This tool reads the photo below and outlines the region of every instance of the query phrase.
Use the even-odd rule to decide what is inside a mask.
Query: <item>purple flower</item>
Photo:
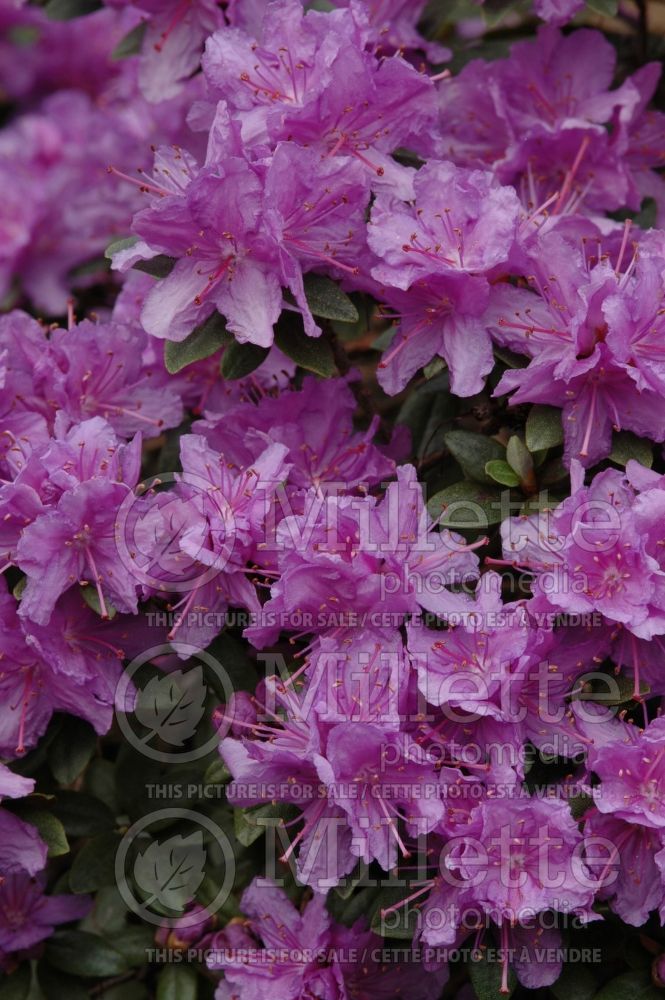
[[[289,621],[302,621],[302,614],[318,633],[340,626],[371,623],[373,615],[385,612],[393,624],[400,624],[404,614],[423,608],[436,613],[447,604],[448,586],[457,585],[477,576],[477,558],[456,533],[434,531],[412,465],[398,468],[398,480],[390,485],[378,505],[373,497],[322,496],[312,490],[305,498],[304,513],[290,515],[279,522],[268,547],[275,552],[280,575],[271,588],[271,597],[264,607],[266,624],[249,627],[244,634],[260,647],[273,642],[281,630],[294,630]],[[352,609],[350,622],[347,609]]]
[[[353,835],[351,851],[366,863],[376,860],[386,872],[395,867],[400,852],[404,858],[411,854],[400,832],[400,825],[404,825],[409,836],[416,837],[432,831],[443,817],[443,806],[439,794],[440,783],[433,766],[413,759],[412,743],[403,735],[387,732],[380,726],[349,722],[334,727],[328,738],[325,757],[319,764],[319,773],[330,789],[331,797],[346,813]]]
[[[613,815],[593,811],[585,820],[584,828],[585,836],[588,840],[588,855],[594,858],[593,864],[588,861],[601,886],[599,896],[610,900],[611,909],[618,914],[625,923],[639,927],[647,921],[650,912],[660,907],[665,897],[665,891],[655,856],[662,846],[662,836],[653,828],[619,819]],[[601,787],[601,796],[605,793]]]
[[[387,195],[379,195],[374,204],[368,232],[368,243],[382,261],[371,269],[374,278],[390,289],[409,290],[409,295],[386,294],[388,306],[394,308],[401,327],[394,345],[380,363],[380,382],[392,394],[402,389],[415,371],[439,354],[451,368],[451,390],[459,395],[471,395],[481,390],[484,377],[493,365],[491,343],[482,323],[477,320],[489,293],[486,277],[496,266],[507,261],[514,242],[520,208],[514,190],[498,186],[491,172],[463,170],[448,162],[431,161],[418,172],[414,180],[415,202],[407,205]]]
[[[18,818],[6,809],[0,808],[0,879],[8,873],[23,872],[33,875],[42,870],[46,864],[47,848],[34,827]],[[4,798],[18,798],[30,794],[34,787],[34,779],[26,778],[14,773],[5,764],[0,764],[0,800]]]
[[[661,320],[643,304],[639,313],[634,302],[652,301],[655,269],[648,258],[642,267],[630,266],[624,276],[603,260],[590,268],[582,254],[554,232],[539,240],[539,259],[532,259],[531,291],[506,285],[494,288],[485,321],[497,341],[532,358],[527,368],[506,371],[495,394],[513,391],[511,403],[530,402],[561,406],[566,443],[566,462],[578,457],[586,465],[593,464],[610,453],[612,429],[625,429],[660,440],[665,439],[665,397],[658,379],[659,349],[646,324],[655,320],[656,331]]]
[[[83,918],[90,910],[91,902],[90,897],[69,895],[44,895],[44,880],[32,878],[27,873],[15,873],[7,876],[0,884],[0,964],[4,965],[12,954],[33,947],[51,935],[56,926]]]
[[[96,416],[104,417],[119,436],[130,437],[140,430],[146,438],[158,435],[163,428],[176,426],[182,421],[182,405],[178,396],[169,386],[159,370],[153,370],[142,361],[148,338],[143,330],[112,324],[95,324],[85,321],[69,330],[57,330],[52,333],[49,344],[52,358],[63,374],[56,378],[55,401],[74,421]]]
[[[2,698],[0,710],[0,753],[12,757],[35,745],[55,711],[66,712],[84,718],[100,733],[107,732],[112,722],[116,686],[121,676],[123,657],[137,654],[147,647],[147,634],[130,619],[117,617],[113,622],[103,622],[76,591],[71,590],[57,602],[47,627],[19,617],[16,599],[5,591],[0,592],[0,615],[5,631],[1,652],[5,667],[0,679]]]
[[[625,739],[594,748],[589,755],[589,768],[601,779],[601,794],[595,802],[600,813],[613,815],[617,819],[658,830],[665,828],[665,814],[663,790],[665,781],[665,749],[662,745],[663,727],[660,720],[655,720],[642,733],[630,731]]]
[[[237,402],[218,416],[211,405],[207,420],[196,424],[193,429],[206,437],[211,446],[239,466],[251,465],[270,440],[288,447],[288,484],[299,490],[314,487],[325,491],[330,483],[349,492],[358,488],[367,490],[394,476],[395,463],[372,442],[380,422],[375,416],[366,431],[354,431],[353,418],[357,404],[352,390],[353,380],[331,379],[322,380],[307,375],[298,390],[290,389],[276,395],[262,394],[256,402]]]

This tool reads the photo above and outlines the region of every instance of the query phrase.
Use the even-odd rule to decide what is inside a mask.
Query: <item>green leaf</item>
[[[117,885],[101,887],[96,893],[93,908],[81,923],[81,929],[88,930],[98,933],[105,937],[110,937],[124,928],[127,922],[128,908],[120,893]]]
[[[310,310],[314,316],[347,323],[357,323],[359,319],[359,313],[351,298],[330,278],[315,274],[306,274],[303,280],[305,294]]]
[[[292,809],[285,803],[275,805],[269,804],[243,809],[234,809],[234,830],[236,838],[242,846],[248,847],[265,834],[267,825],[279,825],[280,820],[290,818]]]
[[[525,429],[526,445],[530,452],[536,452],[545,449],[555,447],[562,443],[564,438],[561,417],[561,410],[555,407],[537,404],[532,407],[528,416]]]
[[[458,400],[450,393],[448,371],[440,373],[408,393],[396,419],[396,423],[407,427],[411,433],[414,456],[419,460],[424,459],[427,455],[444,451],[444,435],[452,429],[453,422],[458,413]],[[450,463],[446,463],[455,474],[456,470]],[[449,483],[441,483],[441,487]]]
[[[166,277],[173,269],[176,263],[176,259],[166,255],[159,254],[151,258],[137,261],[133,266],[135,269],[160,279]]]
[[[207,651],[222,667],[227,680],[231,683],[234,691],[242,690],[254,693],[260,678],[257,671],[256,662],[247,643],[241,640],[230,632],[225,630],[218,635],[209,646]],[[204,672],[206,680],[221,700],[226,700],[227,692],[217,670],[209,669],[204,663]]]
[[[506,16],[513,13],[523,15],[527,12],[531,5],[530,0],[487,0],[482,9],[483,14],[487,23],[490,28],[495,28],[499,26]]]
[[[121,953],[97,935],[79,930],[56,931],[47,943],[45,956],[49,964],[66,973],[82,977],[109,977],[128,971],[129,965]]]
[[[36,809],[30,809],[25,812],[22,818],[36,828],[42,840],[46,843],[48,850],[48,857],[58,857],[70,853],[70,848],[64,827],[60,820],[52,813],[46,810]]]
[[[550,986],[550,990],[558,1000],[590,1000],[596,991],[597,985],[596,979],[590,970],[580,963],[573,964],[565,964],[558,980]]]
[[[88,1000],[89,994],[87,988],[74,977],[54,968],[44,961],[40,961],[37,967],[37,974],[39,985],[45,1000]]]
[[[154,995],[148,992],[146,985],[134,979],[117,984],[109,989],[105,989],[101,1000],[147,1000]]]
[[[225,348],[222,358],[221,367],[221,375],[228,380],[236,380],[244,378],[261,365],[268,355],[270,349],[247,343],[241,344],[234,340]]]
[[[147,962],[149,950],[155,946],[154,930],[147,925],[130,925],[124,928],[120,932],[113,935],[111,940],[114,948],[122,954],[131,967],[140,967]]]
[[[508,983],[508,992],[502,994],[500,989],[502,977],[502,963],[498,961],[490,962],[487,957],[486,949],[481,949],[481,955],[478,959],[469,961],[467,966],[474,991],[478,1000],[496,1000],[503,997],[509,997],[514,991],[518,981],[513,971],[509,968]]]
[[[197,976],[195,970],[189,966],[183,965],[168,965],[158,974],[156,1000],[196,1000],[198,988]]]
[[[571,814],[575,820],[580,820],[590,807],[594,805],[594,801],[593,797],[585,794],[579,794],[570,798],[569,803]]]
[[[122,250],[131,248],[133,246],[139,241],[137,236],[132,236],[117,240],[108,245],[104,253],[104,257],[112,261],[115,254]]]
[[[20,601],[28,582],[26,576],[22,576],[15,585],[12,590],[13,597],[18,601]]]
[[[277,327],[275,335],[275,343],[283,353],[301,367],[307,370],[326,378],[333,377],[338,374],[331,345],[324,336],[313,338],[306,335],[302,326],[302,320],[298,323],[283,319]]]
[[[71,791],[61,791],[57,795],[53,810],[57,817],[62,823],[66,832],[69,837],[79,837],[92,836],[113,828],[115,824],[113,813],[102,801],[86,793]]]
[[[106,620],[110,620],[115,617],[117,610],[113,604],[105,597],[104,602],[106,612],[105,616],[103,613],[99,594],[95,586],[87,584],[81,588],[80,592],[87,605],[97,614]]]
[[[505,460],[505,448],[497,442],[483,435],[464,430],[451,430],[443,436],[445,444],[459,464],[466,478],[489,484],[492,480],[485,470],[488,462],[496,460]]]
[[[662,1000],[662,992],[655,987],[650,981],[648,974],[637,971],[630,971],[619,976],[604,985],[594,996],[593,1000]]]
[[[629,460],[634,459],[647,468],[651,468],[653,463],[653,453],[651,441],[641,438],[628,431],[620,431],[613,434],[613,446],[609,457],[612,461],[621,466],[625,466]]]
[[[95,757],[86,769],[84,781],[84,791],[103,802],[114,814],[119,811],[115,777],[115,766],[113,762],[100,757]]]
[[[371,929],[377,934],[389,939],[411,940],[418,926],[418,910],[408,906],[399,906],[389,914],[382,916],[382,911],[401,903],[411,894],[407,886],[400,886],[382,888],[377,898],[371,922]]]
[[[501,522],[504,515],[501,502],[502,492],[495,487],[486,487],[474,482],[462,481],[445,488],[428,501],[428,511],[435,520],[446,510],[439,523],[445,527],[460,529],[485,531],[488,526]]]
[[[121,60],[139,53],[141,50],[147,26],[147,22],[143,21],[130,30],[120,41],[112,51],[111,56],[112,60]]]
[[[222,785],[227,783],[231,777],[231,773],[221,758],[212,762],[207,768],[204,774],[203,781],[204,785]]]
[[[447,369],[447,365],[443,358],[437,356],[425,366],[424,365],[423,372],[426,379],[429,380]]]
[[[580,700],[595,701],[603,705],[612,706],[620,706],[635,700],[635,684],[634,679],[621,674],[608,677],[609,684],[603,684],[602,680],[597,681],[597,685],[589,694],[583,693],[577,696]],[[641,697],[648,696],[650,692],[650,686],[642,681],[639,688]]]
[[[507,462],[499,459],[486,462],[485,470],[490,479],[500,484],[510,487],[514,487],[518,486],[520,482],[520,478]]]
[[[115,884],[115,856],[121,840],[120,836],[111,830],[91,838],[80,850],[75,859],[69,874],[69,885],[72,892],[77,893],[95,892],[103,886],[110,886]]]
[[[210,317],[197,327],[181,342],[166,341],[164,347],[164,360],[167,371],[171,374],[176,374],[187,366],[200,360],[210,357],[225,345],[230,343],[232,339],[226,328],[226,323],[223,316],[217,310]]]
[[[373,913],[376,908],[376,902],[382,890],[375,886],[367,886],[354,893],[351,897],[345,900],[334,894],[329,894],[326,904],[336,921],[348,927],[353,925],[361,916],[366,918],[368,914]]]
[[[523,442],[517,435],[513,435],[509,440],[506,450],[506,458],[508,463],[518,476],[521,483],[533,478],[533,461],[531,455]]]
[[[26,962],[21,965],[10,975],[5,975],[0,978],[0,1000],[27,1000],[30,991],[32,978],[30,963]]]
[[[97,740],[96,734],[91,725],[82,719],[74,716],[66,718],[62,728],[53,742],[48,759],[51,771],[56,780],[63,785],[70,785],[80,776],[87,766],[95,751]]]
[[[618,9],[618,0],[587,0],[587,5],[590,10],[604,16],[616,16]]]
[[[45,11],[49,18],[56,20],[68,20],[89,14],[102,7],[102,0],[49,0],[45,7]]]
[[[372,350],[383,352],[389,348],[397,333],[399,328],[398,325],[390,325],[378,335],[371,345]]]

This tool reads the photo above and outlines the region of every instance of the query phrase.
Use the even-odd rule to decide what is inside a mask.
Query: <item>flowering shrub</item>
[[[196,1000],[474,1000],[502,996],[655,1000],[665,986],[665,450],[665,143],[657,7],[604,0],[464,0],[427,4],[422,0],[0,0],[0,383],[0,1000]]]

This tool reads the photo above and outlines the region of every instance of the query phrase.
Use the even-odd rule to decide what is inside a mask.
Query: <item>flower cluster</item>
[[[626,66],[603,33],[566,24],[584,7],[578,0],[535,0],[531,14],[545,21],[495,59],[449,60],[478,29],[476,18],[438,21],[424,1],[111,0],[83,16],[59,23],[28,2],[0,10],[0,87],[9,109],[0,136],[0,308],[0,834],[0,969],[7,977],[87,945],[117,904],[159,925],[158,946],[194,949],[220,1000],[405,997],[438,1000],[448,980],[452,952],[471,942],[474,960],[498,946],[497,990],[550,987],[562,972],[564,936],[612,913],[630,927],[652,927],[656,954],[665,921],[665,680],[665,463],[665,376],[665,201],[665,115],[655,107],[660,66]],[[198,839],[181,832],[196,810],[145,808],[139,761],[150,758],[152,782],[183,745],[193,760],[206,761],[187,788],[225,786]],[[132,969],[138,929],[132,922],[97,979]],[[165,858],[146,844],[146,816],[175,831]],[[129,749],[117,744],[133,717],[146,730]],[[94,821],[71,805],[78,795],[98,802]],[[217,910],[212,904],[233,866],[238,879]],[[219,851],[205,874],[201,857],[217,835]],[[57,872],[48,860],[73,852],[73,867]],[[224,851],[232,828],[241,847],[230,862]],[[454,514],[458,502],[472,506],[473,524]],[[133,877],[110,884],[129,856]],[[265,864],[256,863],[259,834],[265,833]],[[392,936],[410,939],[403,949],[385,948]],[[88,917],[81,931],[54,928]]]

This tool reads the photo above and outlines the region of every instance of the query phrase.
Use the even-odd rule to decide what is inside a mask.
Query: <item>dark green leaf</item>
[[[233,690],[241,690],[254,692],[259,681],[255,660],[250,654],[250,649],[247,643],[240,640],[230,632],[224,631],[217,636],[208,648],[207,652],[217,661],[223,673],[220,678],[220,671],[204,666],[205,679],[215,691],[219,698],[225,700],[228,694],[224,686],[222,678],[231,682]]]
[[[114,814],[118,812],[118,804],[115,779],[115,765],[110,761],[96,756],[90,763],[85,773],[84,784],[84,790],[91,795],[103,802]]]
[[[474,991],[478,1000],[498,1000],[498,998],[509,997],[515,990],[517,983],[515,973],[510,968],[508,978],[508,993],[501,993],[502,970],[502,963],[498,961],[488,961],[486,949],[482,949],[479,959],[469,961],[467,966]]]
[[[46,960],[54,967],[66,973],[82,977],[104,977],[113,976],[128,971],[129,966],[124,956],[107,942],[95,934],[78,930],[56,931],[46,945]]]
[[[324,336],[313,338],[306,335],[302,326],[302,320],[298,323],[285,320],[276,328],[275,343],[283,353],[301,367],[326,378],[333,377],[338,374],[331,346]]]
[[[232,340],[231,336],[226,329],[224,317],[216,310],[210,317],[197,327],[181,342],[166,341],[164,347],[164,355],[165,367],[169,373],[175,374],[187,366],[193,363],[211,356]]]
[[[662,1000],[662,992],[655,987],[650,981],[648,974],[638,971],[630,971],[619,976],[604,985],[594,996],[593,1000]]]
[[[651,468],[653,463],[653,451],[651,442],[628,431],[621,431],[614,434],[612,451],[609,458],[618,465],[625,466],[629,460],[634,459],[647,468]]]
[[[40,961],[37,968],[39,986],[46,1000],[88,1000],[89,994],[87,988],[74,977],[54,968],[45,961]]]
[[[505,461],[498,459],[486,463],[485,470],[490,479],[500,484],[510,487],[515,487],[519,485],[520,479],[512,467]]]
[[[3,975],[0,979],[0,1000],[27,1000],[31,986],[31,970],[29,962],[26,962],[21,965],[10,975]]]
[[[447,365],[443,358],[437,356],[423,368],[423,373],[426,379],[429,380],[447,369]]]
[[[286,804],[276,804],[268,803],[268,804],[246,809],[234,809],[234,829],[236,838],[242,846],[248,847],[266,833],[267,826],[277,826],[281,821],[290,817],[292,809]]]
[[[222,358],[221,367],[222,376],[229,380],[237,380],[245,377],[261,365],[268,355],[270,349],[247,343],[241,344],[234,340],[225,348]]]
[[[312,314],[319,317],[349,323],[356,323],[359,319],[359,313],[350,297],[330,278],[315,274],[307,274],[304,278],[304,287],[306,299]]]
[[[406,940],[412,939],[418,925],[418,910],[408,906],[398,906],[410,893],[408,887],[386,887],[381,890],[375,902],[374,911],[371,922],[371,929],[376,933],[387,938]],[[383,912],[392,907],[398,907],[389,913]]]
[[[147,1000],[154,995],[148,992],[146,985],[135,980],[125,981],[116,985],[104,990],[101,1000]],[[212,993],[209,998],[212,1000]]]
[[[502,492],[495,487],[485,487],[475,482],[461,481],[437,493],[428,503],[429,514],[437,520],[445,509],[445,513],[439,522],[442,526],[452,528],[484,531],[488,526],[499,523],[504,517],[501,500]]]
[[[444,449],[444,436],[451,428],[458,411],[458,400],[450,393],[448,371],[440,373],[408,394],[396,418],[396,423],[407,426],[411,433],[414,454],[418,461],[433,453],[438,453]]]
[[[147,26],[147,22],[143,21],[137,25],[126,34],[116,46],[111,54],[111,58],[115,60],[120,60],[139,53],[141,50]]]
[[[68,836],[72,837],[91,836],[114,828],[114,817],[110,809],[101,801],[86,793],[71,791],[63,791],[58,793],[53,810],[62,823]]]
[[[166,255],[159,254],[149,259],[137,261],[133,266],[135,269],[157,278],[164,278],[172,271],[176,263],[176,259]]]
[[[533,473],[533,461],[531,455],[523,442],[517,435],[513,435],[509,440],[506,450],[506,459],[508,463],[518,476],[521,483],[523,483],[531,478]]]
[[[452,430],[445,434],[444,438],[445,444],[461,467],[465,477],[483,483],[491,483],[492,480],[485,470],[487,463],[496,460],[505,460],[505,448],[494,440],[483,435],[464,430]]]
[[[373,914],[376,908],[376,902],[382,890],[375,886],[367,886],[354,893],[349,899],[343,899],[333,893],[329,894],[326,904],[336,921],[347,926],[352,926],[361,916],[366,919],[368,914]]]
[[[580,794],[570,798],[569,803],[571,813],[574,819],[577,820],[581,819],[590,807],[594,806],[594,801],[593,797],[585,794]]]
[[[144,965],[148,960],[148,953],[154,946],[154,929],[144,925],[132,925],[124,928],[119,932],[112,935],[111,941],[115,949],[121,953],[131,967],[138,967]]]
[[[598,13],[604,16],[616,16],[618,9],[618,0],[587,0],[587,5],[591,11]]]
[[[549,988],[558,1000],[590,1000],[596,991],[597,985],[596,979],[590,970],[580,963],[564,965],[560,978]]]
[[[206,785],[221,785],[227,783],[230,779],[231,775],[229,770],[221,758],[211,763],[206,770],[204,775],[203,782]]]
[[[555,447],[562,443],[564,438],[561,417],[561,410],[555,407],[544,405],[534,405],[531,409],[528,416],[525,429],[526,445],[530,452],[534,452],[549,448]]]
[[[49,857],[57,857],[69,853],[70,849],[65,830],[60,820],[50,811],[39,809],[30,809],[25,811],[22,818],[36,828],[41,838],[47,845]]]
[[[133,246],[138,242],[138,236],[131,236],[129,237],[117,240],[108,245],[104,253],[105,258],[112,260],[115,254],[122,250],[131,248]]]
[[[109,886],[115,884],[115,857],[121,839],[119,835],[111,831],[107,831],[89,840],[77,854],[69,874],[69,884],[73,893],[83,893],[94,892],[103,886]]]
[[[168,965],[160,972],[157,982],[157,1000],[196,1000],[197,994],[197,976],[194,969],[185,965]]]
[[[120,893],[119,888],[115,885],[101,887],[96,893],[94,901],[94,907],[81,923],[81,929],[93,931],[113,940],[112,935],[122,930],[127,923],[128,908]]]
[[[61,730],[52,745],[49,757],[49,764],[54,777],[61,785],[70,785],[77,779],[84,770],[95,752],[97,737],[92,727],[83,719],[71,716],[66,719]]]
[[[101,617],[110,620],[115,617],[117,610],[113,604],[106,598],[104,600],[105,613],[104,615],[97,587],[87,584],[81,588],[80,592],[87,605],[97,614]]]
[[[45,8],[46,13],[52,20],[68,20],[89,14],[102,7],[102,0],[49,0]]]

